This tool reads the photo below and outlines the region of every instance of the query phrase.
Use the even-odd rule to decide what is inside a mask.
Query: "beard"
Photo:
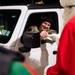
[[[75,5],[75,0],[60,0],[60,3],[62,7],[71,6],[71,5]]]
[[[74,15],[75,17],[75,7],[70,7],[72,8],[68,7],[66,7],[65,6],[64,11],[62,16],[64,21],[64,26]]]

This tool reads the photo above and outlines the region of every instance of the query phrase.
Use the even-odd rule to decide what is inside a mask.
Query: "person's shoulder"
[[[27,31],[31,31],[34,32],[32,31],[39,32],[38,27],[35,25],[30,26],[27,30]]]
[[[50,34],[55,33],[57,33],[57,31],[53,29],[51,29],[47,32]]]
[[[22,65],[22,63],[16,61],[12,61],[14,62],[11,62],[10,67],[10,75],[31,75],[31,74],[27,69],[26,67]]]

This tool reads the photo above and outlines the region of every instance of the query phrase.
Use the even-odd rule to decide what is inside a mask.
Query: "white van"
[[[38,34],[39,37],[39,34],[37,33],[31,33],[31,34],[33,38],[34,41],[35,39],[35,43],[31,38],[28,38],[32,40],[29,41],[28,39],[22,43],[21,42],[21,38],[24,34],[24,33],[29,26],[32,25],[39,25],[40,20],[39,18],[44,15],[48,15],[48,14],[53,16],[54,23],[53,24],[51,27],[51,28],[56,30],[58,34],[60,32],[62,27],[63,23],[62,15],[63,11],[62,7],[59,5],[52,5],[38,4],[40,5],[36,4],[31,4],[27,5],[18,5],[4,6],[0,6],[0,46],[5,47],[5,48],[21,52],[22,53],[25,55],[26,59],[25,61],[35,69],[39,74],[39,75],[43,75],[44,68],[48,65],[50,65],[50,66],[54,64],[55,64],[56,58],[56,56],[55,51],[57,50],[57,46],[56,42],[52,44],[48,43],[41,45],[43,44],[39,44],[39,38],[36,38],[35,34],[36,35]],[[25,39],[26,39],[25,35],[24,38]],[[25,47],[26,46],[28,47]]]

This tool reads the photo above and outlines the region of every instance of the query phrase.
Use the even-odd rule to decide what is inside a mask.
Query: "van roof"
[[[54,9],[52,8],[61,8],[63,7],[59,4],[28,4],[27,7],[28,5],[28,9],[41,9],[50,8]]]
[[[26,4],[22,3],[20,4],[0,4],[0,6],[22,6],[20,5],[24,6],[24,5],[28,7],[28,9],[41,9],[52,8],[52,9],[55,8],[63,8],[59,3],[49,4]]]

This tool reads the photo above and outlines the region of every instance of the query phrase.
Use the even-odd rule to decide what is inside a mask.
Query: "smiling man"
[[[54,34],[58,33],[53,29],[50,29],[51,25],[53,24],[53,20],[51,16],[46,17],[46,15],[43,19],[41,16],[41,23],[39,27],[34,25],[30,26],[27,30],[27,31],[36,32],[40,32],[41,41],[42,45],[43,43],[47,43],[47,42],[52,44],[53,43],[56,41],[52,39],[53,40],[51,40],[47,38],[49,34],[53,34],[56,33]]]

